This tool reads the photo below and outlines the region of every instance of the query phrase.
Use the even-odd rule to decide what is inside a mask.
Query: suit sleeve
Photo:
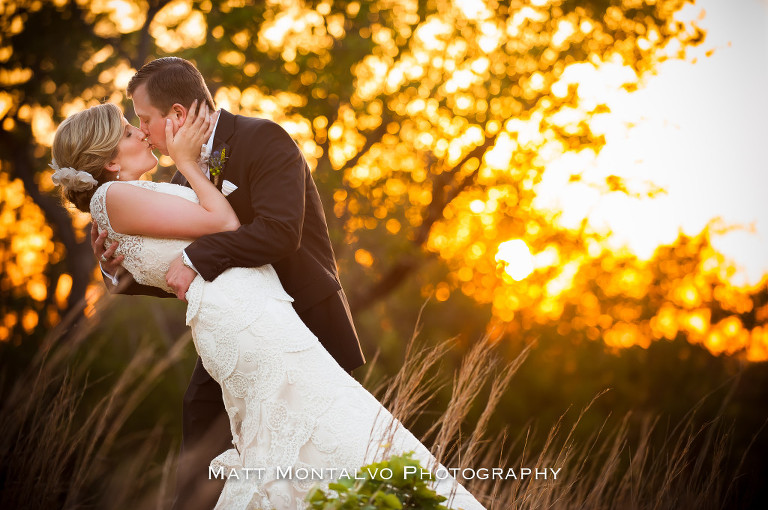
[[[211,281],[229,267],[257,267],[279,261],[297,250],[300,245],[305,209],[306,162],[295,142],[280,126],[269,121],[239,141],[231,150],[234,158],[234,151],[256,147],[250,155],[238,155],[238,164],[247,166],[249,190],[254,219],[248,224],[242,225],[237,231],[217,233],[201,237],[186,248],[186,252],[192,263],[205,280]]]

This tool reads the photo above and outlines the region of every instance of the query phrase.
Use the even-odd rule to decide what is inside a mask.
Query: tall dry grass
[[[377,394],[399,420],[409,426],[438,405],[435,397],[450,386],[450,399],[422,436],[437,458],[448,467],[512,467],[519,475],[521,467],[562,468],[556,479],[464,479],[465,486],[490,509],[605,509],[728,508],[735,496],[734,482],[744,461],[731,458],[730,431],[721,413],[699,427],[695,408],[675,427],[660,428],[661,417],[645,417],[637,421],[629,414],[619,420],[606,416],[602,427],[590,432],[588,441],[578,442],[576,432],[584,415],[602,394],[596,395],[569,424],[567,410],[548,431],[541,447],[532,450],[537,431],[533,423],[522,430],[504,430],[489,437],[489,425],[504,392],[514,388],[514,375],[535,345],[531,343],[510,363],[497,355],[491,337],[482,338],[469,349],[455,373],[445,374],[440,365],[454,346],[451,340],[433,345],[419,341],[418,326],[408,344],[402,368],[392,377],[373,383],[370,362],[363,382]],[[88,370],[104,345],[95,345],[92,333],[98,320],[83,321],[62,340],[63,329],[52,332],[23,374],[2,390],[5,398],[0,404],[0,508],[114,508],[157,509],[170,507],[177,454],[176,444],[163,444],[164,426],[161,422],[144,437],[123,437],[124,425],[163,374],[177,363],[189,341],[188,333],[168,342],[167,351],[158,352],[157,342],[142,341],[116,381],[104,387],[103,381],[89,381]],[[85,406],[85,396],[97,390],[100,396],[93,405]],[[154,462],[158,449],[167,453],[163,463]],[[661,447],[653,447],[660,432],[666,438]],[[99,302],[101,311],[109,306],[109,296]],[[631,429],[639,421],[640,431]]]
[[[724,411],[740,380],[735,377],[717,415],[703,419],[698,414],[703,403],[715,393],[705,395],[678,424],[659,429],[660,416],[643,416],[634,421],[630,412],[618,420],[608,415],[600,428],[589,433],[587,441],[578,442],[576,432],[584,416],[607,389],[596,395],[566,428],[567,410],[549,430],[541,447],[531,453],[529,443],[536,430],[531,424],[509,441],[512,430],[503,430],[492,437],[487,437],[487,426],[504,392],[512,389],[512,378],[536,344],[533,340],[510,362],[502,362],[494,351],[495,342],[486,337],[477,342],[464,357],[460,366],[448,383],[430,374],[449,349],[449,342],[435,346],[415,348],[416,330],[409,344],[404,365],[394,378],[381,384],[386,390],[383,397],[397,419],[406,424],[415,421],[445,383],[451,385],[451,400],[422,438],[433,443],[432,453],[446,466],[472,469],[501,467],[506,474],[511,467],[518,478],[480,478],[476,475],[461,481],[488,509],[626,509],[630,510],[661,509],[714,509],[740,508],[744,501],[737,494],[737,483],[750,448],[766,424],[753,434],[749,448],[737,459],[732,455],[732,427],[725,422]],[[561,469],[556,478],[520,477],[522,467]],[[478,419],[469,425],[467,418],[473,406],[481,408]],[[640,430],[632,430],[632,423],[639,423]],[[659,433],[664,439],[659,448],[657,439]],[[470,431],[468,436],[462,436],[463,428]]]
[[[5,381],[4,398],[0,404],[0,508],[48,509],[59,508],[167,508],[177,446],[160,443],[164,425],[160,422],[146,436],[121,438],[124,425],[153,388],[161,374],[178,362],[191,336],[186,334],[171,342],[167,351],[158,352],[156,342],[142,341],[114,383],[89,380],[89,369],[111,338],[90,335],[98,324],[98,319],[79,321],[75,326],[73,318],[82,315],[83,303],[45,338],[31,362],[14,381]],[[95,317],[99,317],[112,300],[107,295],[98,302]],[[158,466],[152,460],[158,449],[168,450],[166,461]],[[85,405],[85,399],[93,400],[92,394],[98,395],[95,404]]]

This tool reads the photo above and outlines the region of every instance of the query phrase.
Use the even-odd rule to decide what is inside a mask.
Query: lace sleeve
[[[107,193],[110,185],[116,181],[111,181],[100,186],[93,195],[90,204],[91,215],[98,227],[99,232],[107,231],[106,247],[110,246],[115,242],[119,242],[115,254],[124,256],[122,264],[124,269],[131,273],[136,281],[141,284],[157,287],[167,292],[172,292],[165,280],[165,275],[172,260],[178,256],[185,247],[189,244],[190,240],[154,237],[134,234],[123,234],[114,230],[107,213]],[[149,181],[118,181],[122,183],[145,188],[153,191],[180,196],[189,200],[197,200],[193,190],[180,186],[167,183],[156,183]]]
[[[114,181],[109,181],[98,188],[92,197],[90,203],[90,210],[92,218],[96,222],[100,232],[106,230],[111,237],[114,233],[109,222],[106,207],[106,194],[109,187]]]
[[[96,221],[99,232],[108,231],[104,246],[108,249],[115,241],[119,242],[115,255],[121,255],[125,257],[123,267],[129,271],[139,283],[157,286],[153,281],[143,276],[142,265],[146,263],[141,256],[144,240],[143,236],[121,234],[114,231],[108,217],[106,200],[109,186],[117,181],[110,181],[99,187],[94,194],[90,203],[91,217]],[[126,185],[134,183],[126,181]]]

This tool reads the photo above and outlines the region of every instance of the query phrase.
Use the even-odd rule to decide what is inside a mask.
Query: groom
[[[364,360],[345,295],[340,284],[321,201],[308,165],[296,144],[280,126],[269,120],[239,116],[221,109],[208,145],[207,172],[219,189],[223,189],[242,225],[237,231],[207,235],[193,242],[171,265],[166,276],[167,283],[182,300],[191,283],[198,274],[210,282],[229,267],[256,267],[272,263],[284,288],[294,299],[293,305],[299,316],[341,366],[348,371],[362,365]],[[208,463],[218,454],[231,447],[232,437],[218,384],[207,374],[199,357],[183,402],[183,437],[174,504],[174,509],[213,508],[224,481],[208,479]],[[214,111],[213,100],[201,74],[190,62],[175,56],[150,61],[133,76],[127,88],[142,130],[154,148],[167,155],[165,132],[166,119],[170,119],[176,131],[186,120],[189,108],[194,100],[205,103]],[[122,257],[114,257],[114,248],[104,251],[104,237],[92,231],[93,251],[101,261],[108,287],[118,286],[122,293],[158,295],[158,289],[137,285],[126,272],[118,279]],[[170,182],[188,185],[178,171]]]

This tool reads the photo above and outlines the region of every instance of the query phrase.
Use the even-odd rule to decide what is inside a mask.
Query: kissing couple
[[[93,215],[92,244],[110,290],[131,294],[175,296],[187,302],[186,318],[199,357],[183,402],[183,438],[173,508],[260,509],[301,509],[311,486],[306,480],[278,476],[289,469],[354,470],[381,459],[382,449],[391,455],[412,451],[423,467],[444,470],[421,442],[402,425],[348,373],[365,362],[338,274],[321,202],[307,162],[291,137],[275,122],[217,111],[201,73],[189,61],[169,56],[146,63],[131,79],[127,88],[141,127],[132,126],[115,104],[104,103],[72,115],[57,128],[52,147],[53,180],[76,207]],[[474,510],[485,508],[451,476],[438,479],[433,489],[447,497],[451,508]],[[178,171],[169,184],[139,180],[158,165],[152,148],[172,157]],[[210,480],[209,470],[222,470],[227,473],[248,470],[259,475]]]

